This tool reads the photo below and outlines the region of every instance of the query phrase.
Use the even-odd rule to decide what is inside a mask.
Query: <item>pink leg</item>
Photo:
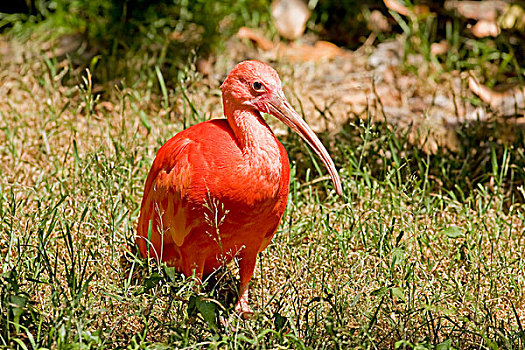
[[[253,275],[254,270],[256,261],[257,253],[253,254],[254,255],[243,256],[239,262],[240,272],[240,277],[239,298],[237,303],[235,307],[235,310],[242,318],[247,319],[253,316],[253,312],[250,307],[248,302],[249,294],[248,292],[249,288],[249,283]]]

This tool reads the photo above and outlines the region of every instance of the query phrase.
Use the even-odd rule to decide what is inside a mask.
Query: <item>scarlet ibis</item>
[[[188,276],[194,275],[201,279],[234,258],[238,258],[240,279],[239,297],[235,310],[245,318],[252,314],[248,301],[248,286],[254,271],[257,254],[267,247],[275,233],[285,210],[289,189],[290,168],[287,153],[261,115],[265,113],[275,116],[303,138],[320,158],[327,168],[338,195],[342,193],[341,183],[333,162],[325,148],[312,130],[291,106],[284,95],[278,74],[272,67],[258,61],[245,61],[236,65],[229,74],[221,87],[225,119],[216,119],[200,123],[178,133],[163,145],[158,152],[146,180],[138,225],[137,242],[142,256],[154,257]]]

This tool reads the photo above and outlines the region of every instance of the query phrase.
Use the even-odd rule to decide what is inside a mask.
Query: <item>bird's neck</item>
[[[270,128],[264,120],[259,112],[253,109],[245,108],[237,108],[233,110],[229,110],[225,108],[225,114],[237,140],[237,142],[244,156],[252,170],[258,169],[274,180],[278,180],[274,177],[280,177],[282,168],[280,151],[277,140]]]
[[[245,153],[249,153],[262,147],[273,146],[275,143],[275,138],[271,130],[258,111],[245,108],[247,109],[236,109],[230,112],[226,111],[226,116],[231,127],[236,137],[238,143],[244,154]]]

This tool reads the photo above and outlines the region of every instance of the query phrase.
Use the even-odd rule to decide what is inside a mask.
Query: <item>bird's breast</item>
[[[270,197],[274,197],[277,193],[279,189],[283,174],[283,161],[278,142],[275,138],[272,143],[266,145],[266,147],[259,147],[256,151],[245,154],[246,162],[246,169],[244,174],[247,179],[249,185],[254,185],[261,194]]]
[[[222,203],[232,211],[243,213],[244,212],[253,214],[273,207],[280,197],[287,196],[282,190],[288,190],[289,174],[289,168],[288,159],[283,157],[282,145],[275,139],[273,147],[263,147],[245,153],[241,152],[223,153],[220,160],[215,152],[213,163],[209,159],[206,163],[206,172],[194,172],[193,183],[192,188],[200,189],[199,202],[208,200],[212,198]],[[195,191],[191,191],[192,196]]]

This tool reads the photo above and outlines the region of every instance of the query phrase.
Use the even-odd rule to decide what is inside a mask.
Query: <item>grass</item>
[[[289,202],[283,221],[271,245],[260,254],[251,288],[251,304],[257,313],[253,320],[241,321],[217,291],[196,288],[194,280],[179,275],[171,268],[139,259],[133,242],[144,181],[157,149],[172,135],[190,125],[221,114],[219,85],[208,86],[189,65],[173,88],[161,68],[153,65],[136,80],[127,80],[96,93],[96,72],[75,69],[68,59],[61,61],[41,56],[35,50],[12,43],[14,52],[25,51],[24,62],[0,61],[0,96],[0,153],[0,347],[32,349],[49,348],[280,348],[515,349],[525,348],[525,253],[523,239],[525,233],[523,135],[503,144],[496,137],[506,126],[497,124],[470,125],[459,130],[460,148],[455,154],[440,149],[435,155],[425,154],[409,142],[407,136],[383,123],[370,123],[353,116],[337,135],[321,135],[340,169],[344,187],[344,198],[337,198],[319,163],[300,139],[292,135],[282,139],[292,162],[292,179]],[[231,286],[236,275],[234,264],[225,272]],[[231,327],[223,327],[220,319],[229,319]],[[65,76],[76,84],[64,84]]]
[[[53,52],[62,57],[67,54],[75,67],[90,68],[97,82],[135,81],[146,77],[137,73],[157,64],[171,80],[175,81],[179,71],[184,69],[187,61],[196,57],[206,60],[212,55],[225,49],[223,43],[243,25],[266,28],[270,22],[269,4],[267,0],[245,1],[222,0],[218,1],[203,0],[187,1],[155,0],[151,1],[135,0],[124,1],[116,0],[103,1],[80,0],[32,1],[30,14],[0,14],[0,30],[9,29],[10,35],[24,41],[28,40],[53,42]],[[67,73],[65,81],[71,76]],[[72,79],[78,78],[74,73]]]
[[[405,65],[408,70],[415,71],[421,68],[419,64],[412,64],[406,59],[410,55],[419,54],[425,58],[423,65],[431,65],[435,72],[456,70],[460,72],[467,71],[475,72],[484,79],[487,85],[491,87],[500,84],[523,84],[524,63],[522,55],[516,54],[523,50],[521,41],[517,40],[518,31],[508,30],[494,38],[477,38],[464,29],[469,26],[467,19],[444,13],[436,13],[432,12],[410,18],[405,18],[393,11],[389,12],[399,26],[406,39],[405,44]],[[431,45],[440,41],[444,39],[449,46],[446,54],[435,55],[431,53]]]

